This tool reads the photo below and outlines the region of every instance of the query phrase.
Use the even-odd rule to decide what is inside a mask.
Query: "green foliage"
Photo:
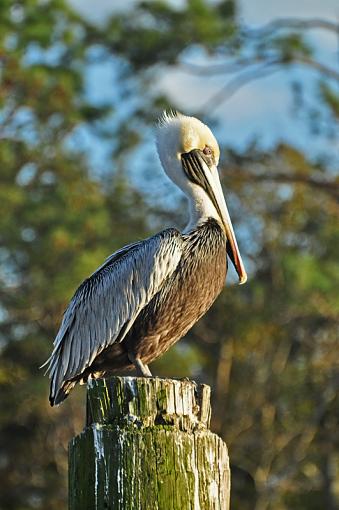
[[[129,63],[137,70],[160,63],[174,64],[183,50],[189,46],[202,43],[207,51],[215,50],[228,38],[235,33],[235,26],[233,18],[234,2],[223,2],[216,7],[202,0],[188,0],[182,8],[173,8],[168,2],[160,1],[140,2],[132,12],[119,16],[115,16],[107,26],[107,43],[113,51],[128,58]]]
[[[339,96],[338,91],[335,90],[333,86],[331,86],[325,82],[321,82],[323,83],[320,83],[320,90],[321,98],[330,108],[332,112],[334,117],[339,118]]]
[[[278,50],[282,62],[287,63],[293,62],[299,55],[310,56],[312,53],[311,45],[306,43],[302,35],[298,33],[288,33],[290,34],[274,37],[273,42],[273,47]]]
[[[2,462],[0,508],[13,509],[47,508],[52,509],[66,508],[67,443],[75,428],[80,429],[83,421],[83,401],[75,398],[70,407],[52,413],[47,403],[48,383],[38,368],[48,356],[63,311],[79,282],[90,274],[114,250],[138,236],[147,235],[142,198],[110,163],[110,180],[102,183],[92,177],[84,154],[67,149],[74,129],[102,118],[109,110],[86,103],[83,72],[86,48],[83,44],[86,28],[63,2],[51,1],[44,7],[34,0],[1,6],[0,19],[3,66],[1,70],[1,134],[0,159],[1,175],[0,198],[0,296],[1,318],[0,329],[1,351],[0,385],[2,410],[0,421]],[[50,59],[55,47],[61,49]]]

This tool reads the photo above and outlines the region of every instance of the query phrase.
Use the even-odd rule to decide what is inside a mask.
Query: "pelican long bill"
[[[202,187],[206,192],[210,198],[223,224],[228,241],[227,246],[227,253],[234,266],[239,278],[239,284],[244,284],[247,280],[247,275],[240,253],[233,227],[221,186],[217,168],[210,156],[205,154],[202,150],[195,149],[187,153],[182,154],[181,157],[184,171],[187,177],[194,183]]]

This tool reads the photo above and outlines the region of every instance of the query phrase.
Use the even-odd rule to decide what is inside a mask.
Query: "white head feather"
[[[203,150],[206,145],[210,147],[214,153],[216,165],[219,161],[220,152],[218,144],[214,136],[209,127],[196,118],[184,115],[178,112],[164,112],[162,116],[159,120],[159,124],[156,137],[158,153],[162,164],[167,173],[169,163],[172,163],[173,158],[180,160],[181,153],[187,153],[194,149],[199,149]]]
[[[183,171],[181,160],[181,155],[195,149],[203,150],[207,146],[211,148],[213,152],[216,166],[218,164],[220,152],[218,144],[211,130],[197,118],[186,116],[177,112],[166,113],[165,111],[159,121],[156,137],[157,148],[160,160],[165,171],[168,176],[173,182],[179,186],[189,199],[190,207],[190,221],[185,230],[189,230],[204,221],[209,217],[220,219],[218,214],[214,206],[205,191],[188,180]]]

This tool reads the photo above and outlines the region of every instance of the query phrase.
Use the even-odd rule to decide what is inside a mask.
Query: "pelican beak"
[[[227,239],[227,253],[234,266],[239,278],[239,284],[244,284],[247,280],[247,275],[240,253],[230,217],[222,189],[216,165],[206,158],[202,151],[195,149],[188,153],[182,154],[182,162],[184,170],[189,179],[200,186],[205,190],[213,204],[219,216],[225,231]]]
[[[226,203],[219,178],[218,172],[216,166],[213,166],[210,170],[210,175],[208,176],[211,186],[210,197],[218,212],[224,227],[227,239],[227,253],[231,260],[239,277],[239,284],[244,284],[247,280],[247,274],[241,257],[236,238],[231,220]]]

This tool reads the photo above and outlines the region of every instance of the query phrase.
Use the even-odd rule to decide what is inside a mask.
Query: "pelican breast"
[[[183,237],[183,247],[182,256],[176,269],[163,285],[161,289],[141,312],[124,341],[127,350],[132,350],[147,364],[165,352],[189,330],[211,306],[224,287],[227,269],[226,248],[226,238],[222,229],[216,220],[211,219]]]

